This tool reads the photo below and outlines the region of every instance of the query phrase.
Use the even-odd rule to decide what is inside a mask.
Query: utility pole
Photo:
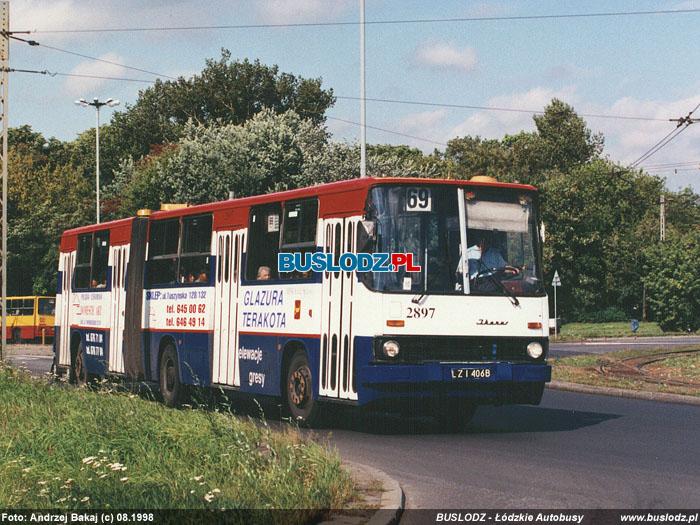
[[[665,241],[665,196],[662,194],[660,198],[660,240],[661,242]]]
[[[361,178],[367,177],[366,170],[366,102],[365,79],[365,0],[361,0],[361,21],[360,25],[361,31],[361,141],[361,167],[360,165]]]
[[[1,290],[2,296],[0,303],[2,311],[1,316],[1,328],[2,332],[0,348],[0,362],[6,358],[7,334],[6,314],[7,310],[7,222],[8,176],[7,164],[8,158],[8,130],[7,113],[9,62],[9,1],[1,1],[0,6],[0,22],[2,26],[2,36],[0,40],[0,57],[1,67],[0,76],[1,98],[0,118],[2,122],[2,220],[1,252],[2,257],[1,264]]]

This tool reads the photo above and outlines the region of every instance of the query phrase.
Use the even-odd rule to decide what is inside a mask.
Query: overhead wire
[[[676,10],[629,11],[594,13],[582,13],[539,15],[504,16],[422,19],[386,20],[364,21],[364,25],[385,25],[476,22],[513,21],[586,18],[597,17],[639,16],[695,13],[700,12],[700,9],[680,9]],[[358,20],[348,22],[314,22],[255,24],[248,24],[197,26],[125,28],[99,28],[48,30],[34,30],[28,32],[37,34],[94,33],[183,31],[208,30],[254,29],[275,28],[353,26],[362,24]]]
[[[365,97],[365,101],[388,103],[423,106],[481,110],[488,111],[515,112],[533,114],[544,114],[545,110],[535,110],[511,108],[467,105],[429,102],[383,99]],[[590,118],[600,118],[629,120],[654,121],[667,122],[668,119],[645,117],[627,116],[596,114],[576,113],[580,116]],[[343,96],[335,95],[337,99],[358,100],[362,100],[362,97]]]
[[[694,109],[689,112],[687,116],[677,119],[670,119],[678,122],[676,128],[670,132],[645,153],[632,163],[631,162],[630,167],[634,168],[655,154],[688,128],[694,121],[694,120],[689,117],[700,107],[700,102]]]
[[[447,143],[440,142],[433,140],[415,136],[387,129],[369,125],[366,125],[366,127],[372,129],[396,135],[404,137],[422,141],[442,146],[447,146]],[[363,124],[356,122],[332,116],[326,115],[326,118],[333,120],[355,125],[360,126]]]
[[[9,38],[27,43],[28,44],[33,47],[40,47],[91,60],[121,67],[127,69],[149,74],[154,76],[167,78],[173,80],[177,80],[177,78],[163,74],[127,65],[120,63],[83,54],[40,43],[33,40],[28,40],[17,37],[13,35],[9,35]]]

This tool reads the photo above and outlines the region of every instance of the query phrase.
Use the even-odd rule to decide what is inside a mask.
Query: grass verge
[[[303,523],[324,518],[328,509],[340,508],[353,494],[353,482],[342,468],[338,455],[312,440],[302,440],[297,429],[289,427],[286,432],[273,431],[266,423],[237,417],[225,411],[190,409],[173,410],[130,393],[117,393],[107,387],[96,390],[64,388],[31,378],[27,373],[0,365],[0,509],[297,509],[278,516],[285,522]]]
[[[598,386],[643,391],[669,393],[700,397],[700,355],[693,353],[685,355],[670,355],[665,358],[659,354],[677,352],[685,350],[698,350],[698,347],[679,347],[674,349],[660,348],[637,350],[626,350],[601,354],[589,354],[564,358],[551,359],[553,380]],[[653,382],[643,380],[641,374],[636,373],[636,365],[659,358],[652,363],[644,365],[645,377],[653,379]],[[625,375],[611,374],[603,374],[600,370],[601,364],[609,371],[620,371]],[[674,384],[674,382],[697,381],[696,385]]]
[[[604,337],[614,337],[637,336],[641,337],[650,336],[661,336],[665,335],[656,322],[648,322],[640,323],[639,327],[636,332],[632,332],[631,324],[628,320],[624,322],[596,323],[569,323],[562,326],[561,332],[556,339],[552,338],[553,341],[581,340],[582,339]]]

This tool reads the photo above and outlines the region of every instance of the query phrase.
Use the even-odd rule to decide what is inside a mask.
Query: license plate
[[[452,368],[451,371],[452,379],[458,380],[459,379],[490,379],[492,375],[492,370],[489,368]]]

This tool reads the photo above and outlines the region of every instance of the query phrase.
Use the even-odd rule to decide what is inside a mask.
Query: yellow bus
[[[55,314],[56,298],[45,296],[17,296],[13,297],[7,297],[6,338],[16,343],[54,337]]]

